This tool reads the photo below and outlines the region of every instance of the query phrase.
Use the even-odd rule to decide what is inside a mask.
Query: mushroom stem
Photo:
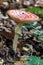
[[[22,27],[23,23],[20,23],[16,26],[15,31],[15,36],[13,42],[13,48],[16,53],[16,51],[18,40],[18,35],[22,35],[21,32]]]

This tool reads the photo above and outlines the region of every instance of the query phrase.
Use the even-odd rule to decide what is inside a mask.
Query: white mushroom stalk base
[[[13,48],[15,52],[16,52],[18,41],[18,35],[22,35],[21,32],[21,28],[22,30],[23,23],[19,23],[15,28],[15,34],[13,42]]]

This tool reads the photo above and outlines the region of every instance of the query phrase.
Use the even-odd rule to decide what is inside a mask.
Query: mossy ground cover
[[[32,7],[24,9],[28,12],[31,12],[38,15],[43,18],[43,8],[37,7]]]

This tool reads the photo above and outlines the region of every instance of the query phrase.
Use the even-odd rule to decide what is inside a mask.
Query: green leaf
[[[27,61],[25,65],[39,65],[40,63],[40,58],[36,56],[29,56],[31,57],[27,57],[31,60]]]

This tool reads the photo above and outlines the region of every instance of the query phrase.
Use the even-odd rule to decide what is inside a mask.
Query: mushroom
[[[24,11],[18,10],[10,10],[7,12],[9,16],[13,19],[17,21],[18,24],[16,25],[15,30],[15,34],[13,42],[14,43],[13,46],[14,50],[16,51],[18,40],[18,35],[21,35],[21,30],[24,23],[31,23],[35,21],[38,21],[39,19],[40,18],[36,15],[29,12],[28,13]]]

